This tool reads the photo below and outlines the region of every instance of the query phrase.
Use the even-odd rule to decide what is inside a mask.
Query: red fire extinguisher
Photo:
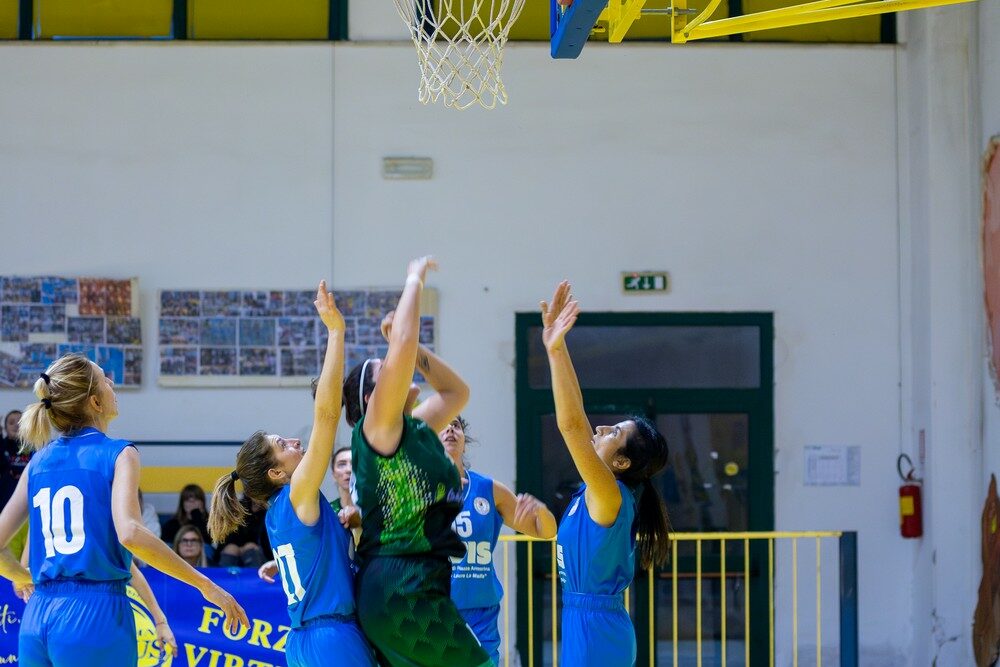
[[[903,483],[899,488],[900,530],[903,538],[918,538],[922,536],[922,515],[921,480],[914,477],[914,468],[910,459],[906,454],[900,454],[897,460],[897,470]],[[909,470],[904,474],[902,465],[905,460]]]

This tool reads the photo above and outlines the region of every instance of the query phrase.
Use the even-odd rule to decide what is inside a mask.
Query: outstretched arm
[[[335,435],[340,416],[344,359],[344,320],[334,301],[333,294],[327,291],[326,282],[321,280],[314,303],[320,318],[328,329],[328,345],[317,387],[314,405],[314,423],[307,450],[291,478],[290,500],[300,521],[308,525],[314,525],[319,519],[319,491],[332,457]]]
[[[151,532],[142,522],[137,495],[140,467],[139,452],[133,447],[127,447],[118,455],[112,486],[112,515],[119,542],[143,561],[163,572],[198,589],[206,600],[220,607],[226,615],[226,623],[230,631],[235,633],[240,625],[250,627],[244,611],[230,594],[192,567]]]
[[[433,389],[435,393],[419,404],[413,411],[413,416],[422,419],[433,431],[438,432],[447,426],[460,412],[468,402],[470,392],[467,384],[446,362],[423,344],[418,344],[416,360],[416,369],[422,374]],[[391,311],[384,318],[381,327],[382,333],[386,340],[390,340],[395,311]]]
[[[493,487],[495,504],[505,524],[516,531],[524,534],[543,539],[550,539],[556,536],[557,529],[556,520],[552,513],[545,504],[530,494],[524,493],[515,496],[511,490],[500,482],[494,481]]]
[[[389,350],[382,362],[379,377],[369,403],[363,427],[363,433],[367,441],[375,451],[384,456],[391,456],[398,448],[402,434],[403,416],[415,367],[419,338],[419,308],[424,279],[427,271],[436,267],[436,263],[428,256],[410,262],[404,288],[396,309],[389,341]]]
[[[552,385],[558,426],[573,460],[586,486],[585,497],[591,518],[600,525],[609,526],[615,522],[621,505],[621,496],[615,476],[596,452],[592,438],[593,432],[585,413],[580,386],[565,341],[565,336],[574,324],[579,314],[579,304],[571,298],[569,281],[563,281],[557,287],[551,303],[541,302],[543,325],[543,342],[546,348],[552,377]]]

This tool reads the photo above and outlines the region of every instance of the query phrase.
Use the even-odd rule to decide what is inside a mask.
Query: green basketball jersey
[[[451,526],[462,505],[462,488],[457,469],[445,452],[436,434],[420,419],[404,416],[403,430],[399,447],[393,456],[381,456],[366,443],[362,430],[364,418],[355,425],[352,436],[352,458],[358,502],[362,517],[362,532],[358,550],[359,557],[379,555],[410,555],[427,554],[456,557],[465,554],[465,548]]]

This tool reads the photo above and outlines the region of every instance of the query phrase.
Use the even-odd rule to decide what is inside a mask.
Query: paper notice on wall
[[[822,445],[822,446],[805,446],[805,459],[804,484],[808,486],[860,486],[860,460],[861,454],[859,446],[846,446]]]

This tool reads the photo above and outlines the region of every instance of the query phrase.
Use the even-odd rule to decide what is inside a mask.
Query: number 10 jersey
[[[56,439],[35,454],[28,467],[28,493],[30,544],[29,563],[35,584],[56,580],[129,581],[132,556],[119,542],[112,517],[111,489],[117,458],[124,449],[133,445],[128,441],[112,439],[95,428],[88,427]]]

